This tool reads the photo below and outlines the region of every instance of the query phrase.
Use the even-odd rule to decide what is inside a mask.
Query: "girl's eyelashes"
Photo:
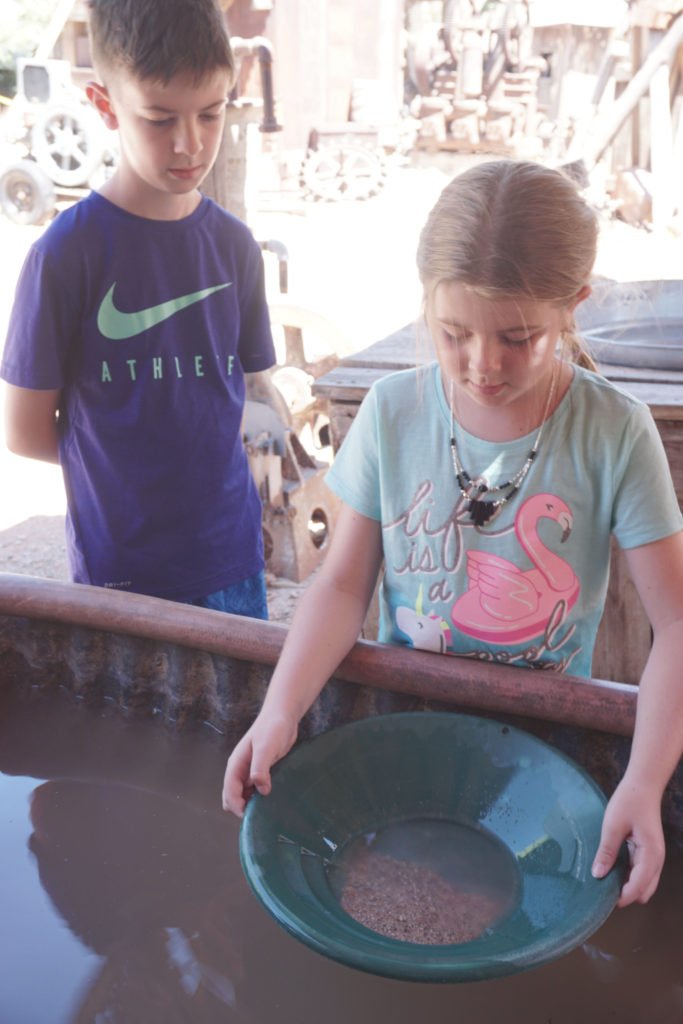
[[[450,341],[459,342],[461,343],[466,341],[469,336],[466,332],[462,331],[457,331],[452,329],[448,329],[444,328],[444,334]]]
[[[502,336],[504,342],[510,346],[534,344],[542,339],[546,335],[547,331],[545,328],[540,328],[530,332],[522,337],[518,335],[513,336],[507,335]]]
[[[545,332],[543,331],[536,331],[523,336],[502,334],[499,335],[500,340],[506,345],[510,347],[515,347],[532,343],[539,340]],[[449,326],[442,326],[443,333],[449,340],[458,343],[463,343],[467,341],[472,337],[472,333],[464,329],[460,329]]]
[[[530,335],[522,337],[517,336],[513,337],[503,335],[502,339],[504,343],[512,347],[527,344],[533,341],[538,336]]]

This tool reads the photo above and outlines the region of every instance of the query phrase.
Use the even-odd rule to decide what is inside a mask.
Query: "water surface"
[[[554,963],[496,981],[442,985],[388,980],[336,964],[293,939],[271,920],[248,888],[238,862],[238,821],[219,810],[219,793],[226,753],[220,738],[206,727],[176,732],[157,719],[126,719],[106,707],[88,709],[68,694],[18,694],[6,685],[0,692],[0,1020],[9,1024],[194,1024],[237,1021],[246,1024],[361,1024],[427,1022],[431,1024],[569,1024],[616,1021],[620,1024],[680,1024],[683,1020],[683,856],[671,848],[661,888],[650,905],[618,910],[586,944]]]

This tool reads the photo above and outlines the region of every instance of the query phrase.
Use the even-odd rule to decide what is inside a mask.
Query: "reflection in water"
[[[235,987],[245,974],[237,928],[226,926],[239,910],[226,880],[226,819],[128,785],[61,780],[44,783],[33,792],[30,816],[34,831],[30,841],[42,884],[63,919],[84,944],[104,958],[104,964],[85,995],[75,1021],[133,1022],[237,1020]]]
[[[299,1024],[415,1024],[523,1022],[527,1024],[603,1024],[681,1024],[683,1017],[683,937],[680,908],[683,897],[683,857],[671,841],[661,888],[650,904],[616,911],[584,946],[546,966],[494,981],[449,985],[399,982],[341,966],[298,943],[273,921],[248,890],[239,865],[236,820],[215,808],[226,755],[222,745],[201,734],[190,737],[185,730],[166,737],[158,721],[126,722],[65,702],[30,701],[25,712],[0,686],[0,764],[3,798],[0,802],[0,874],[6,895],[9,884],[22,888],[0,906],[0,952],[5,981],[0,986],[1,1024]],[[530,835],[527,854],[536,870],[528,876],[541,885],[545,869],[558,867],[560,851]],[[38,874],[59,916],[102,959],[84,951],[82,963],[63,953],[75,944],[67,928],[50,928],[53,908],[44,906]],[[35,861],[26,861],[27,820],[21,818],[28,785],[35,789],[31,807]],[[74,1010],[65,1010],[63,993],[80,987]],[[65,775],[91,781],[32,783],[27,779],[65,779]],[[24,858],[26,871],[10,873]],[[70,975],[63,987],[57,973]]]

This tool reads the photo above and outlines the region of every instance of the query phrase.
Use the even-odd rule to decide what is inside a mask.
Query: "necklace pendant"
[[[485,502],[474,498],[470,498],[467,509],[470,518],[474,525],[480,527],[485,525],[494,515],[498,509],[496,502]]]
[[[478,477],[472,481],[467,493],[471,500],[476,501],[489,490],[489,486],[484,477]]]

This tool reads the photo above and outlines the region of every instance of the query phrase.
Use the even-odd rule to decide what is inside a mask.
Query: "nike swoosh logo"
[[[113,294],[116,285],[116,281],[104,297],[98,311],[97,326],[103,336],[112,340],[120,340],[134,337],[168,319],[178,312],[206,298],[212,294],[230,286],[231,282],[215,286],[169,300],[151,307],[134,312],[123,312],[114,307]]]

